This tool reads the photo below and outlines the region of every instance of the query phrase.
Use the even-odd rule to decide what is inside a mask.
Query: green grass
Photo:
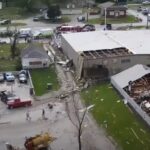
[[[4,7],[4,8],[0,10],[0,19],[20,19],[28,17],[32,15],[34,15],[25,11],[21,8],[15,7]]]
[[[16,71],[17,69],[18,61],[20,60],[16,59],[14,60],[10,59],[6,59],[4,60],[0,60],[0,72],[3,71]]]
[[[4,45],[0,45],[0,71],[12,71],[16,70],[18,65],[21,65],[17,63],[19,62],[18,61],[21,59],[19,58],[17,58],[13,60],[11,59],[10,44],[2,44]],[[19,51],[26,47],[26,44],[17,44],[18,49]]]
[[[40,96],[48,92],[47,87],[47,83],[52,83],[52,90],[56,90],[60,87],[59,86],[56,73],[55,70],[55,68],[53,67],[48,67],[50,68],[36,69],[30,71],[32,79],[32,80],[34,86],[35,94],[38,96]]]
[[[129,15],[123,18],[107,18],[107,23],[113,24],[128,23],[132,23],[139,22],[135,19],[137,18],[131,15]],[[88,22],[92,24],[104,24],[105,21],[104,18],[96,18],[92,19],[88,19],[90,20]]]
[[[114,90],[110,84],[103,84],[101,85],[92,87],[82,92],[81,95],[84,100],[86,105],[95,104],[95,106],[92,111],[92,113],[98,124],[102,127],[106,129],[108,136],[111,136],[118,144],[123,150],[150,150],[150,131],[148,127],[144,124],[143,120],[140,120],[131,110],[131,109],[124,104],[123,103],[121,99],[118,95],[116,91]]]
[[[16,27],[14,26],[26,26],[27,24],[26,23],[16,22],[17,23],[12,23],[8,25],[0,25],[0,27],[5,27],[12,26]]]

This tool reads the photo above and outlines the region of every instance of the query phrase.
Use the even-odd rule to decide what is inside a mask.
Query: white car
[[[150,1],[143,1],[142,4],[146,4],[144,5],[150,4]]]
[[[25,74],[21,73],[20,75],[19,73],[19,82],[22,83],[27,83],[27,78]]]
[[[5,78],[7,81],[11,81],[10,82],[15,80],[15,76],[10,72],[6,72],[5,74]]]

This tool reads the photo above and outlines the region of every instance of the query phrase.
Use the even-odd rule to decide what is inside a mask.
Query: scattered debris
[[[140,131],[144,133],[145,135],[146,131],[140,128]]]
[[[120,100],[117,100],[117,103],[120,103]]]
[[[102,98],[99,100],[104,101],[104,99]]]

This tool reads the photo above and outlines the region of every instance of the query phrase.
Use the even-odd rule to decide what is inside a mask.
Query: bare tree
[[[75,99],[75,95],[73,90],[70,95],[71,95],[72,109],[70,105],[69,107],[69,103],[70,102],[66,101],[66,111],[69,118],[73,125],[76,127],[78,135],[77,134],[78,142],[78,146],[79,150],[82,150],[82,142],[81,138],[83,131],[83,123],[86,115],[90,107],[91,108],[91,106],[89,107],[87,107],[81,110],[78,109],[80,109],[79,106],[79,99]],[[72,110],[74,110],[74,112],[72,115]],[[93,104],[92,108],[94,106]]]
[[[15,58],[17,46],[16,47],[17,43],[17,42],[19,34],[16,28],[15,29],[15,30],[13,34],[12,35],[10,34],[9,36],[10,42],[10,46],[11,56],[13,60]],[[9,32],[9,26],[7,29],[7,32]]]

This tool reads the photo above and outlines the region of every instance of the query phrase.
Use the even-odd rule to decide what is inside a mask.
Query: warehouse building
[[[85,32],[65,34],[62,34],[61,42],[61,46],[63,50],[63,52],[67,55],[70,60],[72,60],[75,67],[77,78],[79,79],[83,77],[86,78],[99,78],[104,79],[110,77],[110,76],[120,72],[136,64],[143,64],[149,66],[150,64],[150,47],[149,43],[150,35],[150,31],[144,30],[138,30],[136,31],[103,31]]]

